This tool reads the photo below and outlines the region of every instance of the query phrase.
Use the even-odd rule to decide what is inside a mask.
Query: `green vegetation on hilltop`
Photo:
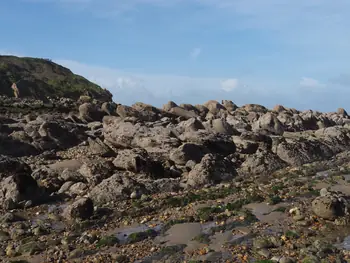
[[[16,82],[20,93],[20,97],[31,97],[41,99],[39,98],[52,97],[65,97],[74,99],[78,99],[82,95],[88,92],[96,99],[106,101],[111,101],[112,97],[111,93],[81,76],[74,74],[70,70],[47,59],[9,56],[0,56],[0,95],[13,96],[13,92],[11,88],[12,83]]]

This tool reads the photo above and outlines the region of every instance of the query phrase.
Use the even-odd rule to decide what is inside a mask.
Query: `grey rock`
[[[0,155],[0,204],[6,209],[12,209],[14,205],[16,208],[21,202],[30,200],[34,201],[38,201],[42,197],[42,193],[35,179],[31,175],[31,171],[30,167],[26,164],[16,159]]]
[[[63,213],[64,217],[65,217],[69,220],[76,220],[74,219],[84,220],[88,219],[93,215],[94,209],[93,203],[91,199],[89,198],[81,198],[76,201],[65,209]]]
[[[314,199],[312,203],[312,209],[315,214],[323,219],[332,220],[336,219],[337,217],[345,215],[345,209],[346,207],[344,203],[334,196],[330,195],[325,195],[327,196],[320,196]]]
[[[217,184],[223,182],[231,181],[237,174],[237,173],[233,164],[230,160],[211,154],[206,154],[202,159],[200,163],[195,166],[190,172],[187,178],[188,179],[187,184],[193,187],[199,187],[203,186],[207,184]]]
[[[283,135],[284,131],[284,128],[282,124],[279,120],[274,114],[270,113],[266,113],[257,120],[252,126],[253,131],[266,131],[271,134],[276,135]]]
[[[141,194],[145,194],[145,190],[144,186],[136,181],[132,176],[127,173],[117,173],[109,178],[104,180],[90,191],[89,195],[96,205],[105,204],[109,202],[117,202],[121,200],[125,200],[130,198],[131,193],[138,190]]]
[[[185,143],[170,153],[170,160],[174,161],[176,164],[180,165],[184,165],[189,161],[191,160],[196,162],[196,163],[200,162],[202,158],[208,151],[206,148],[200,145],[189,143]]]
[[[103,157],[111,157],[116,155],[116,153],[108,146],[98,138],[94,139],[91,139],[89,136],[88,140],[90,151],[95,155],[97,155]]]

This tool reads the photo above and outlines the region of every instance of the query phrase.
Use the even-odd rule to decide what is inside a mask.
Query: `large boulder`
[[[202,122],[196,118],[191,118],[189,119],[181,122],[176,126],[176,130],[181,134],[185,132],[196,131],[200,130],[204,130],[205,128]]]
[[[269,110],[267,108],[261,105],[257,104],[246,104],[241,107],[248,112],[254,112],[265,113]]]
[[[215,133],[219,133],[229,135],[235,135],[239,134],[237,130],[235,130],[225,119],[221,119],[215,119],[211,121],[211,125],[213,130]]]
[[[95,155],[103,157],[111,157],[116,155],[116,153],[107,145],[102,141],[99,138],[93,139],[89,137],[88,140],[89,148],[92,154]]]
[[[132,174],[128,174],[127,172],[121,172],[115,174],[107,179],[104,180],[99,184],[92,189],[89,194],[90,197],[96,205],[104,205],[110,202],[116,202],[129,199],[133,192],[138,192],[140,196],[141,194],[146,192],[144,185],[139,183],[133,178]]]
[[[45,166],[41,166],[40,168],[34,170],[30,177],[34,178],[37,181],[40,187],[48,194],[50,194],[59,190],[63,184],[65,182],[59,177],[59,173],[58,171]]]
[[[251,125],[250,123],[245,117],[241,116],[232,116],[230,115],[226,117],[226,122],[233,127],[233,128],[238,130],[239,131],[251,131]]]
[[[8,156],[17,157],[35,155],[39,153],[38,149],[31,143],[25,141],[27,137],[19,138],[19,134],[16,135],[12,134],[9,136],[5,134],[0,134],[0,154],[6,155]]]
[[[217,184],[219,183],[231,181],[237,174],[236,170],[233,163],[229,159],[221,157],[222,156],[211,154],[207,154],[202,158],[201,162],[192,169],[188,175],[187,180],[187,184],[192,187],[201,187],[205,185]]]
[[[273,111],[278,113],[283,112],[288,110],[284,107],[285,106],[280,105],[275,105],[273,109]]]
[[[118,115],[122,118],[133,117],[138,118],[140,116],[139,111],[135,109],[132,107],[124,105],[118,105],[117,109],[116,111]]]
[[[76,136],[80,133],[76,129],[75,132],[71,132],[67,127],[63,127],[60,123],[56,122],[43,122],[39,128],[38,132],[42,138],[47,139],[53,142],[57,145],[57,147],[65,148],[73,146],[81,142],[78,136]]]
[[[113,175],[115,168],[112,162],[104,160],[104,159],[97,158],[92,160],[93,159],[84,160],[84,162],[78,171],[82,176],[87,183],[91,186],[94,186],[98,184],[103,180]]]
[[[179,106],[175,103],[176,102],[170,101],[166,104],[162,106],[164,107],[162,109],[165,111],[170,111],[172,108],[177,107]]]
[[[137,173],[144,173],[154,178],[160,178],[164,177],[164,169],[161,163],[153,160],[150,158],[146,150],[142,149],[126,149],[118,152],[117,156],[113,162],[114,165],[117,169],[129,171]]]
[[[91,199],[89,198],[80,198],[66,208],[63,213],[64,217],[68,219],[69,220],[74,220],[78,219],[79,220],[84,220],[88,219],[93,215],[94,209],[93,203]]]
[[[245,174],[249,175],[253,174],[260,175],[268,175],[276,171],[286,167],[288,166],[288,164],[282,160],[275,154],[270,151],[264,150],[258,150],[257,152],[253,154],[247,155],[244,161],[241,165],[238,171],[241,174]]]
[[[349,210],[349,203],[346,197],[341,194],[333,192],[329,192],[325,189],[322,189],[320,192],[321,195],[315,198],[312,203],[312,210],[314,214],[324,219],[329,220],[334,220],[338,217],[343,216],[348,214]]]
[[[231,112],[235,111],[238,107],[238,106],[231,101],[229,100],[222,100],[222,103],[221,103],[227,110]]]
[[[155,107],[151,105],[140,102],[136,102],[136,103],[132,105],[132,109],[133,108],[138,111],[142,120],[147,121],[153,122],[157,120],[161,117],[162,113],[160,110]]]
[[[124,122],[117,118],[114,119],[105,119],[103,124],[104,126],[104,134],[105,140],[112,144],[114,146],[118,148],[124,148],[137,147],[146,149],[148,151],[157,151],[166,152],[173,148],[180,146],[180,141],[175,135],[172,129],[160,126],[154,127],[148,127],[139,123],[135,124],[128,122]]]
[[[79,106],[79,115],[80,119],[86,122],[99,121],[101,120],[104,114],[100,111],[98,109],[95,104],[89,103],[83,103],[83,104]]]
[[[334,127],[330,127],[321,129],[315,131],[315,136],[319,139],[323,141],[323,143],[327,145],[335,154],[345,150],[349,149],[350,145],[350,130],[339,126],[332,126]]]
[[[101,111],[107,114],[108,115],[115,115],[117,106],[116,105],[115,103],[111,102],[104,102],[101,106]]]
[[[252,126],[253,131],[265,131],[269,133],[269,134],[278,135],[283,135],[284,131],[284,128],[282,124],[279,120],[274,114],[270,113],[266,113],[257,120]]]
[[[293,166],[299,166],[308,163],[324,160],[333,156],[332,150],[326,145],[319,141],[315,140],[309,140],[300,138],[299,140],[295,139],[289,139],[279,143],[276,149],[276,154],[283,160],[289,164]]]
[[[133,140],[138,132],[140,126],[137,126],[130,122],[125,122],[121,119],[117,117],[110,116],[110,118],[104,118],[103,121],[103,133],[105,140],[112,144],[114,146],[118,148],[127,148],[131,146]]]
[[[184,142],[192,143],[202,145],[207,149],[210,151],[208,152],[218,153],[224,155],[228,155],[236,152],[236,147],[231,137],[227,135],[223,134],[215,134],[209,131],[205,130],[197,130],[199,131],[184,132],[180,137],[180,139]]]
[[[219,116],[217,115],[223,111],[226,111],[226,108],[221,104],[217,101],[213,100],[211,100],[209,101],[205,103],[204,104],[204,105],[209,111],[211,113],[215,116]]]
[[[176,116],[181,117],[185,119],[195,118],[199,116],[193,111],[189,111],[183,108],[179,107],[173,107],[168,111],[172,114]]]
[[[41,191],[37,183],[33,177],[31,177],[31,171],[30,167],[26,164],[16,159],[0,155],[0,205],[5,209],[11,209],[16,208],[22,206],[25,201],[31,201],[36,202],[41,196]]]
[[[343,108],[338,108],[337,110],[337,114],[343,116],[343,117],[347,117],[348,115],[347,111]]]
[[[293,114],[293,113],[289,111],[287,112],[283,111],[285,112],[280,112],[277,117],[283,126],[285,131],[293,132],[306,130],[305,129],[304,124],[304,120],[297,114]]]
[[[202,158],[208,151],[205,147],[201,146],[201,145],[189,143],[185,143],[170,153],[170,160],[174,161],[176,165],[177,164],[180,165],[184,165],[190,160],[195,161],[196,163],[200,162]]]
[[[201,114],[200,113],[199,111],[194,105],[190,104],[180,104],[179,106],[184,109],[188,111],[193,112],[197,115]]]

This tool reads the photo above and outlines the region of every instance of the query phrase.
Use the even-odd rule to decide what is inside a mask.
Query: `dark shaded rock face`
[[[31,177],[31,170],[29,166],[19,160],[8,157],[1,155],[0,158],[0,204],[3,208],[7,209],[11,209],[15,208],[19,206],[21,202],[30,201],[37,201],[41,194],[41,192],[35,179]]]
[[[72,220],[78,219],[80,220],[84,220],[88,219],[93,215],[94,209],[92,200],[89,198],[81,198],[74,202],[74,203],[67,207],[63,213],[66,218]]]
[[[180,165],[184,165],[189,161],[191,160],[196,162],[196,163],[200,162],[202,158],[208,150],[204,147],[200,145],[188,143],[185,143],[178,148],[172,151],[170,154],[169,158],[177,164]]]

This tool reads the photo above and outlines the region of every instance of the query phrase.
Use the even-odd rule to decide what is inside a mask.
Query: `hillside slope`
[[[0,95],[14,96],[11,86],[15,81],[20,92],[20,97],[31,97],[41,99],[47,97],[65,97],[74,99],[78,99],[83,94],[88,91],[94,98],[105,101],[112,101],[112,94],[108,91],[89,81],[83,77],[73,73],[68,69],[49,60],[45,59],[24,57],[6,56],[0,56]]]

